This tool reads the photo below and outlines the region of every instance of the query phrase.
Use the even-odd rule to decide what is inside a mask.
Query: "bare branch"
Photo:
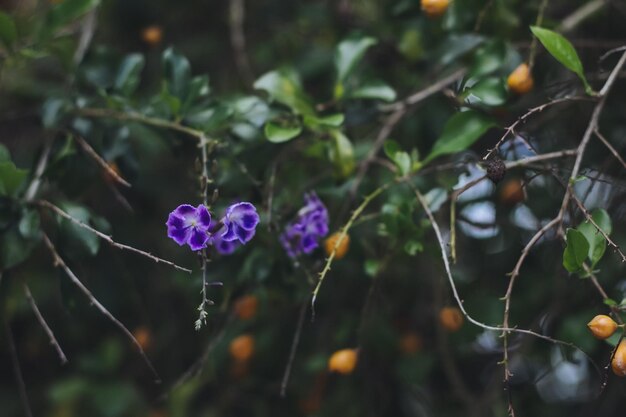
[[[304,324],[304,320],[308,306],[308,302],[303,302],[300,311],[295,333],[294,334],[286,367],[282,378],[280,391],[280,395],[283,399],[285,397],[288,384],[293,364],[299,343],[302,331]]]
[[[60,346],[53,333],[38,308],[30,290],[30,289],[25,282],[23,285],[24,292],[34,314],[50,340],[50,344],[55,348],[62,364],[64,364],[68,362],[67,358]]]
[[[95,162],[111,176],[114,180],[123,185],[127,187],[131,187],[130,183],[125,180],[113,169],[109,165],[91,146],[86,140],[79,135],[72,133],[72,137]]]
[[[518,118],[515,122],[505,129],[505,133],[499,140],[493,148],[489,150],[482,160],[487,160],[493,153],[497,151],[501,145],[510,134],[514,133],[516,128],[519,124],[524,122],[532,115],[554,105],[574,101],[586,101],[593,100],[592,98],[584,96],[576,96],[572,97],[565,97],[553,100],[530,109],[523,115]]]
[[[609,150],[616,159],[621,163],[624,168],[626,168],[626,163],[616,150],[604,136],[599,132],[597,128],[594,131],[594,133],[598,139],[600,139],[602,142]]]
[[[171,266],[179,270],[189,273],[193,272],[191,270],[180,266],[170,261],[160,258],[142,250],[126,245],[115,242],[111,237],[74,218],[60,208],[46,200],[39,200],[32,203],[51,210],[80,227],[89,231],[118,249],[131,251],[139,254],[152,260],[157,263],[163,263]]]
[[[254,80],[254,76],[251,68],[246,49],[246,40],[243,27],[245,18],[245,5],[244,0],[229,0],[229,16],[230,38],[231,44],[234,52],[237,69],[246,84],[250,86]]]
[[[153,374],[156,384],[161,382],[159,375],[139,343],[128,329],[116,318],[100,303],[67,265],[58,253],[55,247],[47,235],[43,232],[42,236],[45,244],[49,250],[53,258],[54,265],[60,267],[70,279],[81,291],[88,299],[91,305],[95,306],[100,312],[117,326],[131,341],[136,347],[140,355],[149,369]]]

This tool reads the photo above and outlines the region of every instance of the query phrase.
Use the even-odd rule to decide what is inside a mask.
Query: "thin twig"
[[[55,337],[54,334],[50,328],[39,310],[37,305],[27,284],[24,282],[23,287],[25,295],[37,319],[47,335],[49,336],[50,343],[56,350],[62,365],[68,362],[67,358]]]
[[[602,142],[609,150],[616,159],[621,163],[624,168],[626,168],[626,163],[622,157],[621,157],[617,151],[610,143],[598,130],[599,129],[595,129],[594,132],[595,136],[602,141]]]
[[[88,299],[91,305],[94,305],[99,311],[119,328],[130,340],[134,344],[143,360],[154,376],[156,384],[161,382],[159,375],[139,343],[130,331],[101,304],[67,265],[58,253],[55,247],[49,238],[45,233],[42,233],[42,237],[45,244],[49,250],[53,258],[54,266],[60,267],[70,279],[81,291]]]
[[[190,127],[185,126],[177,122],[167,120],[163,119],[150,117],[133,111],[121,112],[112,109],[92,108],[81,108],[76,110],[76,114],[80,116],[95,118],[109,118],[124,121],[133,121],[152,126],[180,132],[192,137],[199,141],[201,141],[204,137],[204,132]]]
[[[487,160],[491,156],[493,152],[496,152],[504,141],[510,134],[514,133],[516,128],[520,123],[524,122],[527,118],[535,113],[540,112],[549,107],[558,104],[566,102],[581,100],[588,101],[594,99],[589,97],[583,96],[576,96],[572,97],[565,97],[557,99],[551,101],[535,107],[530,109],[523,115],[518,118],[515,122],[505,129],[505,133],[499,140],[493,148],[489,150],[482,160]]]
[[[386,183],[381,186],[365,197],[362,202],[354,211],[346,224],[341,229],[340,234],[330,255],[327,259],[324,267],[320,273],[317,284],[312,294],[311,302],[312,310],[312,316],[315,317],[315,303],[317,296],[325,277],[330,270],[331,264],[335,257],[338,248],[342,243],[347,234],[347,233],[354,222],[370,202],[392,185],[392,183]]]
[[[530,48],[529,55],[529,67],[531,71],[533,67],[536,54],[537,41],[537,37],[533,36]],[[544,14],[548,4],[548,0],[543,0],[539,7],[538,13],[536,18],[535,25],[539,27],[542,25],[543,19]]]
[[[46,168],[48,163],[52,146],[53,141],[53,137],[47,137],[44,141],[43,149],[41,155],[34,172],[33,178],[26,191],[24,197],[25,201],[30,201],[34,198],[38,191],[41,184],[41,179]]]
[[[300,309],[296,330],[293,337],[289,355],[286,367],[283,376],[281,383],[280,395],[283,399],[286,395],[286,391],[290,377],[291,372],[301,335],[304,324],[304,320],[306,316],[306,312],[308,307],[308,302],[304,301]]]
[[[574,29],[585,20],[597,12],[604,7],[607,2],[606,0],[593,0],[584,4],[578,9],[562,20],[560,25],[556,28],[557,32],[566,33],[570,32]]]
[[[10,327],[5,316],[3,321],[10,355],[17,385],[18,392],[21,400],[24,414],[27,417],[31,417],[33,416],[28,398],[25,384],[20,367],[14,340]]]
[[[86,140],[79,135],[72,133],[72,137],[95,162],[103,169],[116,181],[122,185],[127,187],[131,187],[130,183],[125,180],[96,152]]]
[[[189,273],[193,272],[191,270],[180,266],[170,261],[160,258],[149,253],[131,246],[125,245],[114,241],[112,237],[101,232],[73,217],[55,205],[48,201],[44,200],[39,200],[32,203],[34,204],[49,209],[80,227],[89,231],[118,249],[130,251],[139,254],[152,260],[157,263],[163,263],[171,266],[178,270]]]

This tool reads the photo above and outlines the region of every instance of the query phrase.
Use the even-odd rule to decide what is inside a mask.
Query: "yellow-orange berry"
[[[464,321],[463,315],[459,308],[455,307],[445,307],[441,309],[439,315],[439,319],[442,326],[447,330],[451,332],[455,332],[459,330],[462,326]]]
[[[399,347],[401,351],[405,354],[409,355],[413,355],[417,353],[417,352],[421,350],[423,344],[422,340],[420,336],[413,332],[410,332],[403,335],[400,340]]]
[[[525,195],[522,182],[518,179],[509,179],[501,186],[499,194],[500,200],[501,203],[508,206],[513,206],[525,200]]]
[[[429,17],[433,18],[438,17],[444,14],[447,9],[449,5],[449,0],[421,0],[421,8],[425,14]]]
[[[258,307],[258,300],[256,296],[252,295],[245,295],[237,300],[234,305],[234,309],[235,313],[239,319],[244,320],[248,320],[252,318],[256,315]]]
[[[143,29],[141,33],[141,37],[144,42],[151,46],[155,46],[161,43],[163,35],[163,32],[161,27],[157,25],[152,25]]]
[[[248,334],[244,334],[237,337],[231,341],[229,348],[229,352],[231,357],[237,361],[243,362],[247,361],[251,358],[254,353],[255,343],[254,337]]]
[[[622,377],[626,376],[626,340],[622,340],[618,346],[613,357],[611,361],[611,366],[614,373],[618,376]]]
[[[149,329],[144,326],[140,326],[134,330],[132,334],[139,344],[143,350],[147,350],[151,345],[151,334]]]
[[[594,336],[599,339],[605,339],[613,335],[616,330],[618,326],[616,322],[613,319],[606,315],[596,315],[587,325],[587,326]]]
[[[357,364],[358,352],[354,349],[343,349],[333,353],[328,362],[328,370],[332,372],[336,372],[342,374],[348,374],[352,373]]]
[[[528,92],[533,88],[534,82],[529,66],[525,63],[522,63],[510,74],[507,80],[507,84],[510,90],[517,94],[524,94]]]
[[[342,235],[342,232],[336,232],[324,241],[324,247],[326,255],[329,256],[331,255],[337,243]],[[335,254],[335,259],[340,259],[344,257],[347,252],[349,248],[350,242],[350,238],[348,234],[344,235],[343,234],[343,238],[337,247]]]

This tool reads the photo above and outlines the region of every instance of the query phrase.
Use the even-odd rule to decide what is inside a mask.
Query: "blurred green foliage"
[[[0,335],[0,416],[26,416],[12,365],[19,362],[33,415],[54,417],[195,416],[407,416],[506,415],[510,403],[518,415],[623,415],[624,382],[611,375],[601,391],[615,337],[604,342],[593,339],[585,325],[595,314],[626,311],[623,265],[614,245],[626,247],[625,166],[598,140],[591,138],[579,173],[572,179],[572,154],[511,168],[499,184],[488,181],[482,159],[519,117],[525,115],[495,153],[507,162],[578,148],[601,90],[621,54],[602,55],[626,43],[625,8],[620,2],[553,0],[454,0],[441,18],[426,17],[418,0],[258,1],[18,0],[0,2],[0,315],[8,330]],[[262,218],[254,240],[229,256],[213,255],[208,265],[209,292],[208,324],[199,331],[194,330],[202,282],[199,256],[167,239],[165,220],[178,204],[202,202],[201,146],[210,152],[208,189],[215,217],[234,201],[253,201]],[[592,224],[573,201],[565,207],[561,235],[552,229],[529,251],[512,294],[509,324],[577,345],[583,351],[520,334],[508,335],[508,366],[513,375],[503,384],[503,342],[499,334],[466,321],[455,333],[440,324],[440,309],[455,305],[431,223],[413,189],[420,191],[457,257],[451,271],[466,310],[475,320],[494,326],[502,324],[509,275],[533,234],[558,214],[568,184],[596,224]],[[278,237],[310,191],[316,191],[329,210],[331,234],[345,226],[355,209],[363,209],[351,224],[349,253],[331,264],[312,311],[311,293],[327,261],[323,248],[293,261],[282,248]],[[623,69],[605,102],[599,129],[620,155],[626,154]],[[129,339],[94,307],[58,266],[44,242],[48,235],[60,257],[102,304],[130,330],[161,376],[157,385]],[[47,199],[77,220],[115,239],[193,270],[191,275],[107,244],[90,231],[36,203]],[[358,348],[357,370],[347,376],[328,373],[327,360],[335,350]],[[507,83],[509,75],[523,62],[531,62],[534,88],[525,95],[513,94]],[[61,365],[24,292],[25,283],[70,362]],[[254,338],[252,359],[235,360],[230,342],[244,333]],[[528,115],[527,110],[556,99],[564,102]],[[259,304],[243,307],[237,301],[251,294]],[[383,189],[366,207],[361,197]],[[284,397],[280,394],[287,367],[291,369]],[[112,170],[130,183],[130,189],[117,182]],[[458,196],[458,190],[474,180],[478,182]],[[295,334],[300,338],[290,361]]]

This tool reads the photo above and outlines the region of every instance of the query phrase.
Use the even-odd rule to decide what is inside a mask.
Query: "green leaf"
[[[504,80],[498,77],[489,77],[481,80],[477,83],[463,92],[462,97],[467,103],[474,104],[480,103],[486,106],[499,106],[505,103],[507,99],[507,90],[505,86]]]
[[[605,252],[607,243],[604,237],[591,222],[586,221],[580,224],[576,229],[584,235],[589,245],[588,256],[592,263],[592,267],[596,265],[598,261],[602,258]],[[595,209],[591,214],[592,218],[597,225],[603,230],[606,235],[610,235],[612,228],[612,224],[609,214],[603,209]]]
[[[394,162],[398,169],[400,176],[404,176],[410,172],[412,167],[412,160],[410,156],[407,152],[401,150],[397,142],[391,140],[387,140],[384,145],[384,151],[387,156]]]
[[[125,57],[121,64],[114,82],[114,89],[125,96],[129,96],[134,93],[140,81],[140,75],[145,63],[143,55],[136,53],[135,54],[131,54]]]
[[[185,114],[199,98],[208,96],[210,92],[209,79],[207,75],[203,75],[201,76],[197,76],[192,78],[189,84],[187,95],[181,109],[181,113]]]
[[[335,58],[335,65],[337,72],[337,84],[342,84],[348,76],[353,70],[357,63],[361,60],[365,53],[369,48],[377,43],[377,39],[370,37],[366,37],[358,39],[350,39],[340,42],[336,49]]]
[[[6,161],[4,162],[0,162],[0,196],[15,197],[18,190],[24,181],[28,174],[28,170],[20,169],[15,166],[12,161]]]
[[[3,144],[0,144],[0,162],[6,162],[11,160],[9,151],[8,150]]]
[[[42,108],[42,112],[41,117],[44,128],[49,129],[57,127],[60,123],[63,118],[66,114],[68,109],[70,106],[68,102],[64,99],[58,98],[49,98],[43,103]]]
[[[468,73],[468,78],[480,77],[494,72],[502,67],[505,61],[506,55],[506,48],[504,42],[497,40],[488,43],[477,50],[474,56],[473,64]]]
[[[616,306],[619,304],[614,300],[610,298],[607,298],[603,300],[603,302],[604,304],[611,307]]]
[[[271,142],[276,143],[280,143],[288,141],[298,136],[302,131],[302,127],[298,125],[296,126],[283,126],[276,124],[272,122],[268,122],[265,126],[264,131],[266,138]]]
[[[321,117],[311,116],[305,116],[303,121],[305,125],[309,128],[313,129],[317,129],[327,127],[340,127],[343,123],[345,118],[343,114],[339,113]]]
[[[531,26],[530,28],[532,32],[554,58],[567,68],[577,74],[585,86],[587,93],[593,92],[585,77],[582,64],[576,51],[572,44],[565,38],[561,35],[553,31],[535,26]]]
[[[394,90],[389,86],[383,82],[379,81],[371,81],[357,88],[349,93],[350,98],[371,99],[376,99],[385,101],[389,102],[396,99],[396,94]]]
[[[315,113],[309,99],[304,93],[298,76],[293,70],[287,69],[282,69],[269,72],[261,76],[254,84],[255,89],[263,90],[267,92],[271,98],[290,108],[295,114],[310,115],[314,115]]]
[[[413,240],[409,240],[405,243],[404,248],[404,250],[408,255],[413,256],[417,254],[418,252],[422,252],[423,250],[423,245],[421,242]]]
[[[457,113],[448,120],[441,135],[434,145],[429,155],[425,158],[424,163],[429,162],[439,156],[459,152],[468,148],[482,136],[490,127],[494,126],[494,122],[488,117],[474,110]]]
[[[46,29],[46,34],[51,34],[65,24],[69,23],[90,11],[92,9],[100,4],[100,0],[64,0],[53,7],[48,16],[48,26]]]
[[[17,30],[14,22],[11,16],[5,13],[0,11],[0,40],[6,47],[10,49],[14,43],[17,38]]]
[[[37,243],[37,239],[28,239],[22,236],[17,229],[14,227],[0,234],[0,269],[8,269],[26,260],[30,255]]]
[[[98,252],[100,245],[100,238],[90,231],[64,218],[59,218],[60,230],[68,249],[69,250],[80,255],[88,254],[93,256]],[[90,224],[91,214],[87,208],[71,203],[64,203],[60,207],[72,217],[86,224]]]
[[[583,233],[574,229],[568,229],[566,235],[566,247],[563,254],[563,265],[570,273],[573,272],[579,271],[587,257],[589,249],[589,244]]]
[[[37,238],[39,236],[40,226],[40,216],[36,210],[26,209],[23,213],[21,218],[18,224],[18,228],[19,232],[24,238],[29,239]]]
[[[167,86],[167,90],[182,101],[185,99],[188,93],[191,76],[191,69],[190,64],[186,57],[178,53],[173,48],[169,48],[163,52],[163,57],[162,57]]]
[[[333,138],[330,144],[329,151],[329,157],[335,168],[336,173],[341,177],[347,177],[352,173],[355,167],[355,163],[353,146],[350,140],[339,130],[334,130],[330,132]]]

